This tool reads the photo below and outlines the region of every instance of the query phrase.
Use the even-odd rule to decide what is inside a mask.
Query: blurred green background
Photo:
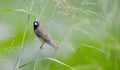
[[[54,70],[120,70],[120,16],[120,4],[120,0],[0,0],[0,70]],[[44,28],[46,28],[52,37],[55,42],[60,46],[59,50],[55,51],[50,45],[45,44],[42,50],[39,50],[41,43],[36,37],[34,34],[33,29],[33,21],[38,20]],[[37,57],[39,57],[38,63],[37,61]]]

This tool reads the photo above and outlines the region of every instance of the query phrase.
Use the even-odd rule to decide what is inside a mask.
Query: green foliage
[[[119,21],[120,17],[119,0],[9,0],[11,1],[5,0],[1,0],[0,3],[0,29],[1,27],[0,34],[0,70],[11,70],[15,69],[22,70],[72,70],[119,70],[120,68],[120,54],[119,56],[120,50],[120,36],[120,27]],[[44,45],[42,50],[39,50],[39,49],[41,42],[37,39],[36,38],[33,31],[33,21],[38,20],[42,26],[47,29],[50,34],[55,42],[60,46],[59,50],[55,51],[51,46],[46,44]]]

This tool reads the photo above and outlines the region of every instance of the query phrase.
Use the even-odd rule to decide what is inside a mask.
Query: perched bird
[[[56,50],[60,47],[54,42],[46,29],[42,27],[40,23],[38,21],[34,21],[33,24],[34,32],[35,34],[42,43],[42,44],[46,43],[50,45]],[[40,48],[42,49],[42,45]]]

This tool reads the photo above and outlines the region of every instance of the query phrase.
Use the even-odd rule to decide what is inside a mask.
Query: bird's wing
[[[43,28],[40,28],[40,33],[42,38],[45,42],[49,44],[51,42],[52,42],[51,36],[49,35],[48,31]]]
[[[52,39],[48,32],[47,33],[47,29],[46,31],[45,29],[41,27],[40,29],[39,27],[38,33],[39,37],[45,42],[49,44],[55,49],[57,50],[59,47]]]

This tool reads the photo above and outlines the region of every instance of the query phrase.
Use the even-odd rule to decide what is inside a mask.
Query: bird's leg
[[[43,49],[43,45],[45,44],[43,41],[40,47],[40,49]]]

